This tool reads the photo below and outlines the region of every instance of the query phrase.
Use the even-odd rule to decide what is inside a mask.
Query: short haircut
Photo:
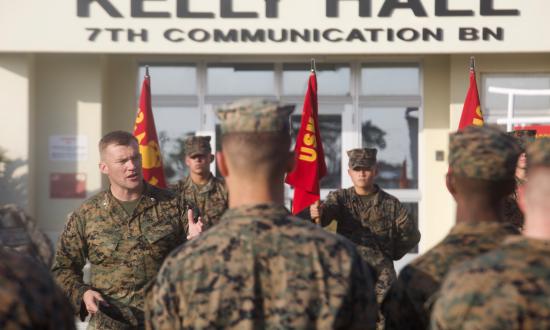
[[[222,149],[229,163],[233,165],[235,169],[241,173],[255,173],[262,172],[262,174],[270,175],[284,172],[288,160],[290,147],[290,136],[279,132],[249,133],[245,133],[235,132],[222,135]]]
[[[514,191],[515,187],[515,179],[513,178],[506,180],[499,180],[497,181],[471,178],[453,175],[455,179],[457,189],[460,193],[469,195],[470,196],[484,196],[488,200],[497,202]]]
[[[133,143],[139,144],[135,136],[128,132],[118,130],[120,131],[113,131],[108,133],[101,138],[98,145],[100,154],[103,154],[104,150],[110,145],[114,145],[129,146]]]

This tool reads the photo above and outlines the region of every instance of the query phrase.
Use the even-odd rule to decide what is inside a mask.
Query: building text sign
[[[316,53],[339,54],[402,53],[522,52],[550,51],[550,38],[543,38],[544,32],[550,30],[550,21],[544,15],[550,11],[550,1],[546,0],[272,0],[13,0],[0,0],[0,52],[69,52],[211,54],[235,53],[250,54],[299,54]]]

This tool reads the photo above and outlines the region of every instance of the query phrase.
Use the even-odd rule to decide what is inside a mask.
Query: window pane
[[[320,182],[321,189],[329,189],[340,188],[341,184],[341,154],[342,142],[341,138],[342,134],[342,125],[341,116],[337,114],[319,114],[319,128],[325,156],[325,160],[327,167],[327,174]],[[292,147],[294,147],[296,141],[296,137],[300,128],[301,120],[302,115],[291,115],[292,139]]]
[[[419,68],[416,66],[405,66],[385,67],[364,65],[361,70],[361,95],[390,95],[394,94],[401,95],[415,95],[420,94],[420,77]]]
[[[149,72],[151,79],[151,92],[153,96],[158,95],[194,95],[197,93],[196,74],[196,68],[193,66],[149,66]],[[137,95],[140,95],[141,86],[145,75],[145,67],[141,66],[139,70],[139,82]]]
[[[489,87],[496,87],[520,89],[529,89],[533,90],[542,89],[550,89],[550,76],[544,75],[483,75],[482,108],[486,121],[493,123],[498,119],[507,117],[508,99],[508,95],[489,92]],[[522,95],[517,95],[514,100],[514,117],[531,117],[550,116],[550,96],[544,96],[534,95],[530,96]]]
[[[318,95],[350,95],[350,69],[348,65],[338,64],[317,64],[317,71]],[[310,73],[310,64],[283,64],[283,95],[304,95],[306,91],[308,80]]]
[[[275,95],[273,64],[235,64],[233,65],[209,65],[207,72],[207,89],[209,95]]]
[[[184,163],[182,158],[183,146],[183,140],[187,137],[193,135],[196,131],[200,130],[200,126],[201,112],[195,108],[156,108],[153,111],[162,154],[165,175],[168,182],[173,183],[187,175],[188,170]]]
[[[419,109],[412,107],[404,108],[365,108],[361,109],[362,115],[362,127],[361,125],[363,147],[378,148],[378,175],[376,179],[377,184],[386,189],[418,189],[418,121]]]

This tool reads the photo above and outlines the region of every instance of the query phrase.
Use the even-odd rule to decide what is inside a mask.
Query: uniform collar
[[[158,200],[156,194],[156,188],[144,181],[144,188],[142,194],[139,198],[140,199],[136,208],[133,214],[138,214],[142,212],[146,209],[151,207],[157,204]],[[106,191],[104,200],[102,204],[104,208],[115,208],[117,207],[122,208],[122,207],[116,198],[112,193],[109,187]]]
[[[214,189],[214,183],[215,179],[214,175],[211,173],[208,181],[205,185],[201,186],[198,185],[193,182],[190,175],[189,174],[185,180],[184,185],[192,187],[193,189],[199,193],[206,193]]]
[[[519,245],[534,251],[543,251],[547,253],[545,254],[550,254],[550,240],[537,239],[519,235],[515,236],[511,236],[506,239],[504,243],[505,246],[514,245]]]
[[[270,218],[280,216],[287,216],[291,214],[284,205],[273,203],[263,203],[259,204],[245,205],[233,208],[228,209],[222,216],[222,220],[245,216],[250,217],[264,218],[268,217]]]
[[[509,231],[504,223],[497,222],[491,221],[480,221],[478,222],[464,222],[458,223],[451,229],[450,233],[451,235],[470,234],[489,234],[493,235],[502,234],[509,234]]]
[[[375,189],[373,193],[367,196],[371,196],[373,197],[369,202],[370,205],[371,203],[375,205],[379,204],[381,200],[382,190],[378,185],[374,184]],[[349,188],[348,189],[348,190],[351,195],[352,201],[358,203],[362,203],[361,196],[357,194],[354,187],[353,186]]]

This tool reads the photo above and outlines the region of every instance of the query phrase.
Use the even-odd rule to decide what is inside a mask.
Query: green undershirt
[[[137,198],[137,199],[130,201],[122,201],[118,200],[121,205],[124,209],[128,215],[128,216],[132,216],[134,211],[139,203],[140,199],[141,198]]]

